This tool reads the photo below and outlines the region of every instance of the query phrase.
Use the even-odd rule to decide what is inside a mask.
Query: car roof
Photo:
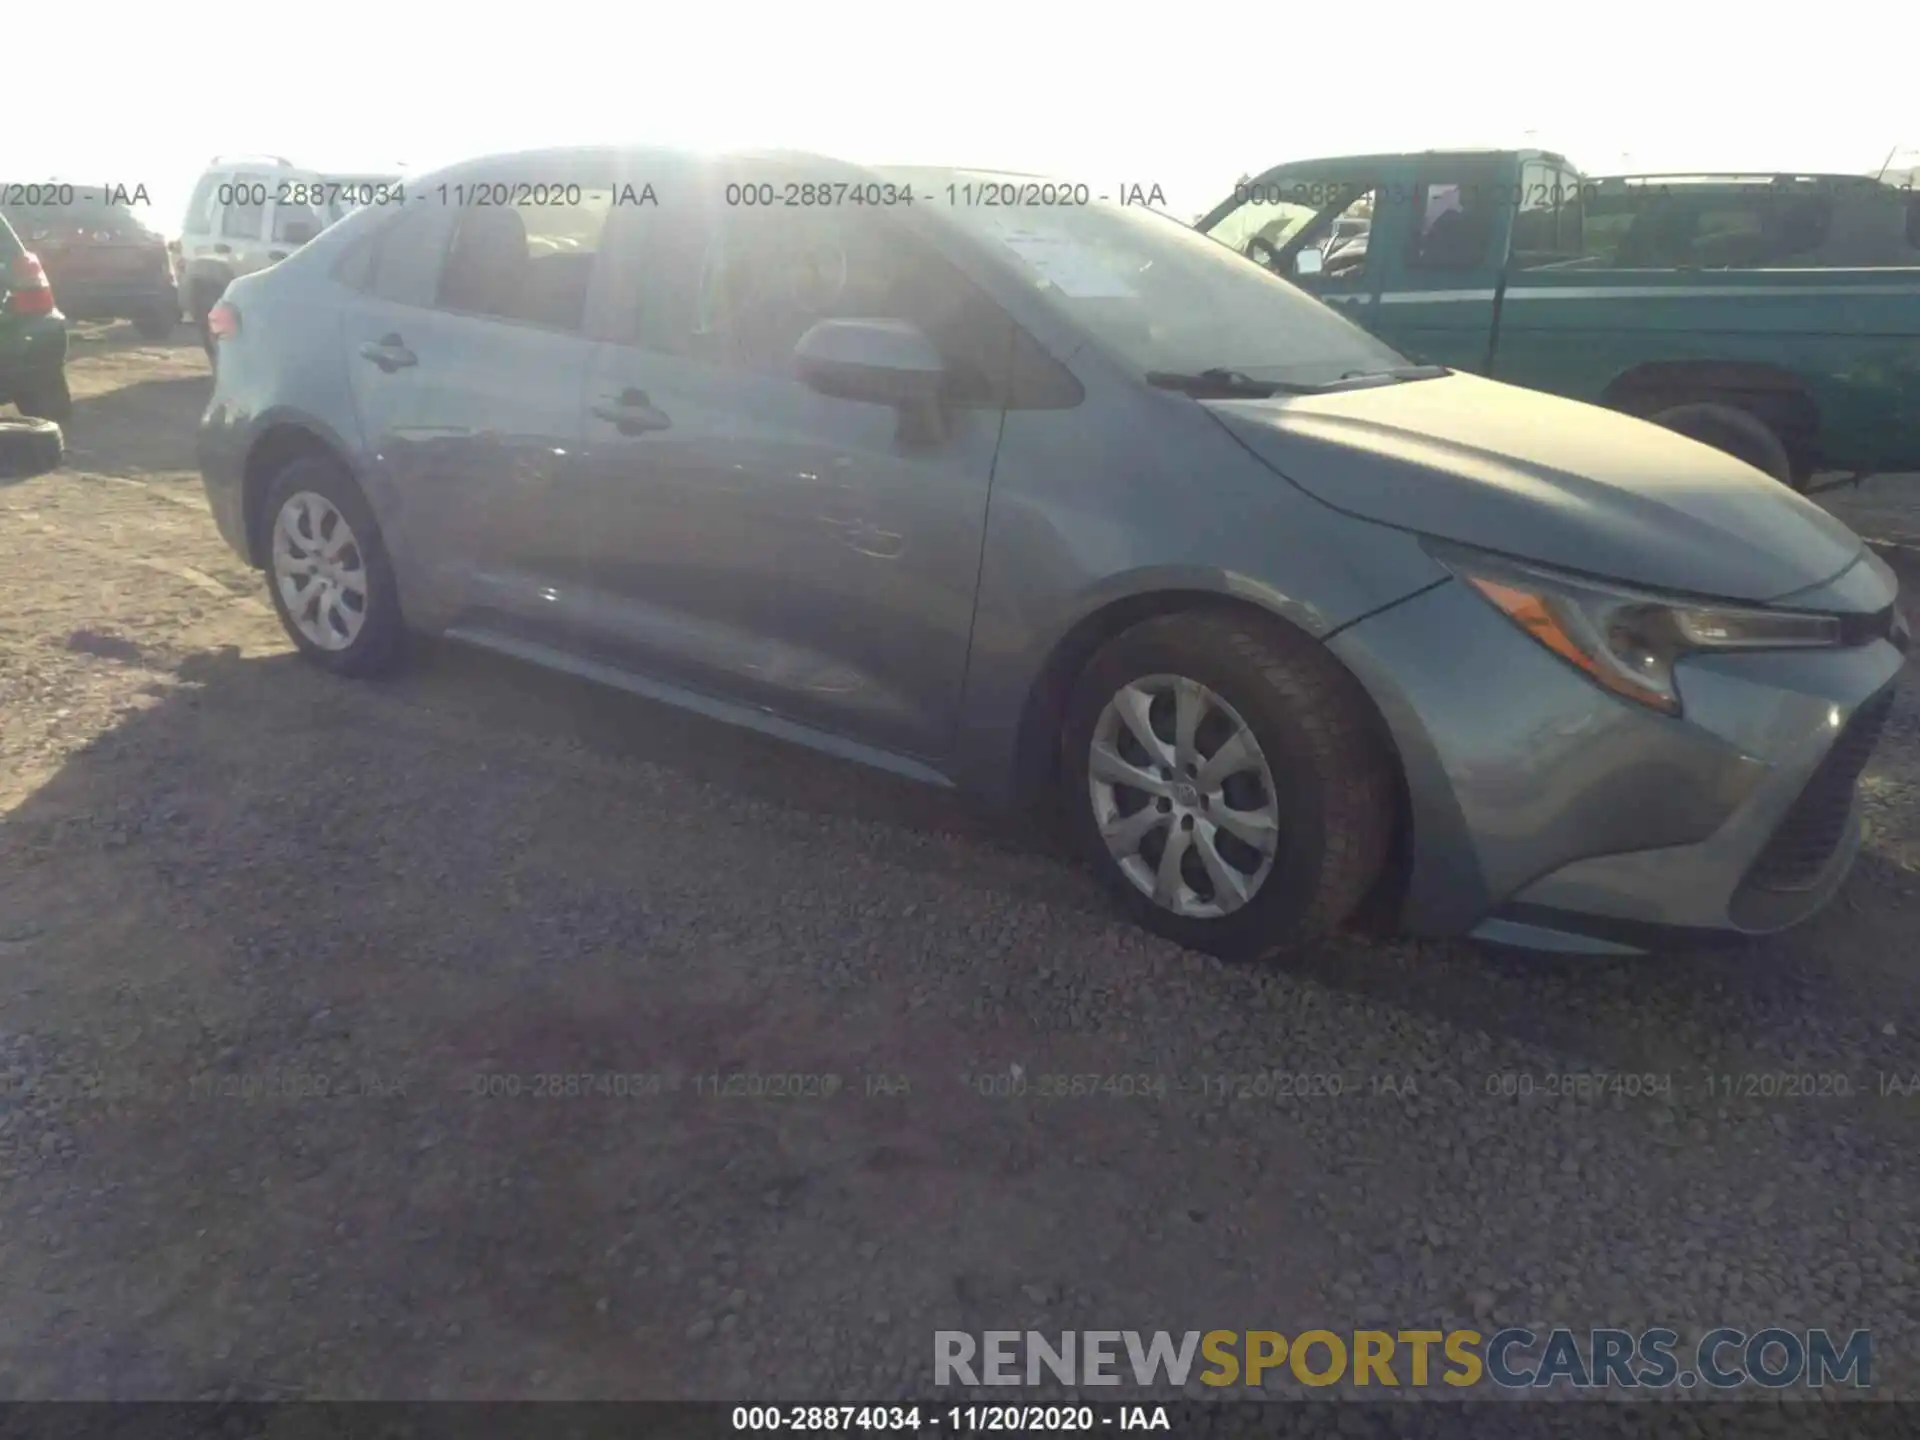
[[[1873,177],[1846,172],[1787,171],[1783,172],[1751,171],[1688,171],[1684,172],[1631,172],[1588,176],[1596,184],[1623,184],[1652,182],[1717,185],[1733,184],[1836,183],[1852,185],[1872,185],[1880,182]]]
[[[1436,147],[1417,150],[1322,156],[1283,161],[1268,167],[1253,177],[1255,181],[1278,170],[1339,165],[1346,166],[1377,166],[1408,161],[1436,160],[1495,159],[1539,160],[1563,166],[1571,165],[1560,153],[1536,148]]]

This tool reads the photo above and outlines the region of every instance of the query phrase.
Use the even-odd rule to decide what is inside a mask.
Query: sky
[[[35,122],[8,125],[4,179],[146,186],[154,228],[174,234],[194,180],[215,153],[266,152],[319,171],[421,170],[474,155],[554,144],[626,142],[809,149],[860,162],[974,165],[1035,171],[1094,185],[1160,185],[1170,211],[1188,220],[1227,194],[1238,176],[1297,158],[1460,145],[1542,145],[1587,170],[1876,170],[1896,146],[1903,166],[1920,164],[1920,26],[1847,0],[1765,22],[1758,11],[1626,0],[1605,7],[1356,0],[1312,6],[995,3],[581,3],[251,3],[183,16],[177,7],[109,0],[104,5],[40,7],[34,26],[41,63],[9,65],[9,113]]]

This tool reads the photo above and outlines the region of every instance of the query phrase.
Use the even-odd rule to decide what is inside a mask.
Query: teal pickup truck
[[[1733,454],[1803,490],[1817,472],[1920,471],[1920,205],[1913,192],[1850,176],[1653,176],[1588,178],[1550,151],[1447,151],[1334,158],[1286,164],[1240,182],[1196,227],[1324,299],[1413,357],[1637,414]],[[1364,237],[1335,240],[1343,222],[1366,221]]]

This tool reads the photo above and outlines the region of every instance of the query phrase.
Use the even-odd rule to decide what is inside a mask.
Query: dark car
[[[134,206],[97,188],[47,181],[43,183],[0,183],[0,209],[26,244],[39,255],[64,315],[75,320],[130,319],[146,339],[162,340],[172,333],[181,315],[166,240],[147,225]]]
[[[1615,954],[1664,936],[1768,934],[1808,917],[1833,895],[1861,846],[1856,783],[1892,706],[1906,642],[1892,571],[1837,519],[1742,461],[1639,419],[1411,360],[1259,265],[1143,206],[1059,202],[1074,186],[979,171],[864,169],[806,157],[590,149],[481,160],[417,182],[406,205],[359,210],[274,267],[234,280],[208,316],[220,356],[198,447],[210,508],[226,541],[255,566],[300,653],[339,674],[369,674],[400,659],[408,630],[447,635],[918,779],[1055,809],[1129,912],[1180,944],[1254,955],[1336,927],[1379,897],[1410,931]]]
[[[68,342],[65,322],[40,260],[24,246],[4,215],[0,213],[0,404],[11,401],[23,414],[58,421],[68,419],[71,403],[64,371]]]

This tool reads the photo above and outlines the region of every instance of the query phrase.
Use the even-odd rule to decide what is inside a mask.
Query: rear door
[[[611,200],[607,179],[589,167],[564,175],[548,163],[537,178],[506,166],[438,194],[413,196],[379,237],[364,295],[348,309],[343,336],[378,512],[415,600],[440,623],[549,642],[567,635],[571,539],[556,501],[577,462],[581,429],[581,392],[590,346],[582,335],[586,298]]]

